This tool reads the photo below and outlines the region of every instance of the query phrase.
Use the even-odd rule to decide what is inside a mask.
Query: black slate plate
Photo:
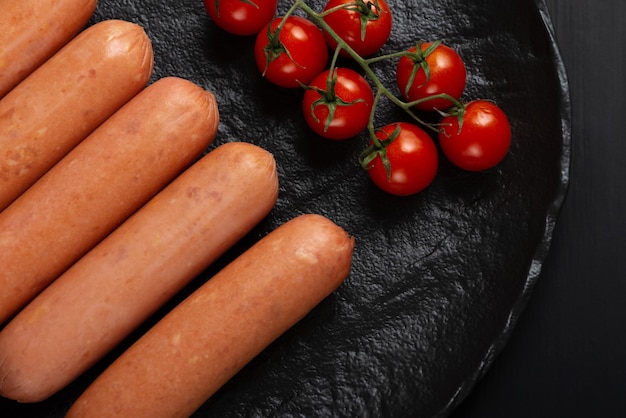
[[[342,287],[252,362],[197,412],[197,417],[289,416],[402,417],[446,415],[466,396],[504,346],[538,279],[568,182],[570,128],[567,80],[554,38],[546,6],[542,0],[510,0],[445,1],[388,0],[395,13],[394,28],[386,53],[412,46],[416,40],[441,39],[458,50],[468,65],[468,88],[464,99],[493,98],[508,113],[514,134],[510,155],[496,170],[479,174],[465,173],[442,161],[437,179],[427,191],[410,198],[392,198],[373,187],[355,159],[365,145],[365,137],[339,143],[323,140],[308,132],[299,111],[300,92],[275,88],[260,77],[252,60],[253,37],[238,38],[221,32],[208,18],[200,0],[101,0],[92,22],[115,18],[141,23],[153,41],[155,52],[155,79],[172,75],[189,79],[217,94],[221,113],[221,125],[214,146],[234,140],[253,142],[275,153],[281,182],[279,201],[271,214],[245,239],[104,360],[50,400],[25,406],[0,398],[0,415],[11,417],[61,417],[90,381],[158,318],[233,257],[275,227],[300,213],[313,212],[324,214],[356,236],[357,243],[352,274]],[[406,118],[402,113],[385,103],[378,114],[379,123]],[[393,64],[376,66],[377,74],[392,84]],[[284,1],[279,8],[284,12],[291,2]],[[309,3],[321,10],[321,0]]]

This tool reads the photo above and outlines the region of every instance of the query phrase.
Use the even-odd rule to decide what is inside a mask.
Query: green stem
[[[301,7],[302,1],[303,0],[296,0],[289,10],[285,13],[284,18],[285,18],[293,14],[297,9]]]
[[[336,64],[341,48],[337,47],[334,54],[330,64],[328,76],[326,84],[327,84],[327,89],[325,95],[328,101],[332,102],[336,100],[336,96],[334,88],[335,84],[335,72]]]
[[[349,4],[340,4],[342,5],[335,6],[332,8],[316,14],[321,18],[323,18],[328,15],[340,10],[347,8],[348,5],[349,7]]]
[[[380,145],[380,141],[378,139],[375,134],[375,126],[374,124],[375,112],[371,110],[368,122],[367,129],[370,137],[377,147]],[[380,90],[377,90],[372,106],[372,109],[376,109],[382,93]]]
[[[412,53],[406,50],[402,51],[400,51],[383,55],[381,55],[373,57],[367,59],[363,59],[364,62],[368,65],[387,60],[398,58],[400,58],[404,56],[409,56],[413,55]]]
[[[459,101],[453,97],[445,93],[440,93],[442,94],[433,95],[420,99],[410,102],[405,102],[405,106],[409,107],[409,108],[432,100],[439,99],[443,99],[447,100],[451,102],[451,107],[462,108],[463,104]]]
[[[360,66],[368,78],[374,83],[377,96],[384,95],[394,104],[402,109],[413,119],[418,123],[436,132],[437,128],[431,124],[423,120],[416,114],[411,109],[415,102],[408,103],[400,99],[387,88],[374,73],[370,65],[380,61],[408,55],[408,51],[403,51],[368,59],[364,59],[355,51],[340,37],[336,33],[323,19],[323,14],[318,13],[308,6],[304,0],[295,0],[291,10],[295,8],[299,8],[307,14],[310,18],[314,22],[331,36],[337,43],[336,55],[341,48]],[[376,110],[376,106],[372,106],[370,120],[373,120],[373,114]],[[369,134],[372,135],[372,130]]]

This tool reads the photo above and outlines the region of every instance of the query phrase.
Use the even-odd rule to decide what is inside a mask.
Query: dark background
[[[626,191],[624,158],[626,154],[626,107],[624,82],[626,2],[619,0],[547,0],[560,49],[568,74],[572,104],[572,145],[570,187],[559,217],[550,254],[530,300],[509,342],[486,376],[454,414],[452,418],[490,417],[625,417],[626,410]]]

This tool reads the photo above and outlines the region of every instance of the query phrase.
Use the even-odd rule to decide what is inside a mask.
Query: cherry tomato
[[[385,0],[329,0],[324,9],[324,13],[332,8],[341,7],[323,17],[324,21],[332,28],[334,32],[362,57],[366,57],[374,54],[385,44],[389,37],[392,29],[392,15],[390,9]],[[324,32],[327,43],[333,51],[337,46],[337,42],[328,32]],[[341,54],[347,56],[346,52],[342,49]]]
[[[372,140],[369,148],[360,156],[361,164],[366,168],[370,178],[382,190],[393,195],[406,196],[420,192],[430,185],[436,176],[438,165],[438,153],[436,145],[428,133],[414,124],[403,122],[388,124],[376,132],[376,136],[384,146],[378,149]],[[385,158],[389,164],[385,167]]]
[[[367,126],[374,99],[372,88],[366,79],[354,70],[346,68],[335,68],[329,84],[330,70],[326,70],[314,78],[304,93],[302,104],[302,109],[306,122],[314,132],[325,138],[335,140],[341,140],[353,137],[363,131]]]
[[[281,87],[293,88],[308,84],[314,77],[325,69],[328,59],[328,49],[321,31],[314,23],[303,17],[291,15],[287,17],[281,29],[277,30],[283,19],[282,17],[274,19],[257,35],[254,54],[257,66],[267,80]]]
[[[229,33],[243,36],[256,34],[265,26],[269,23],[276,13],[278,0],[204,0],[204,5],[208,14],[217,26]]]
[[[396,79],[398,87],[403,97],[409,102],[440,94],[447,94],[458,100],[464,91],[466,83],[466,69],[463,61],[456,51],[444,44],[427,42],[420,45],[421,52],[417,52],[417,48],[413,47],[408,50],[412,55],[400,57],[396,71]],[[419,103],[415,107],[423,111],[444,110],[451,107],[455,104],[447,99],[433,99]]]
[[[478,100],[468,103],[461,112],[462,123],[459,130],[459,117],[454,114],[443,118],[441,122],[441,128],[438,136],[442,152],[452,163],[461,168],[470,171],[482,171],[493,167],[502,161],[508,152],[511,140],[511,128],[506,114],[493,102],[485,100]]]

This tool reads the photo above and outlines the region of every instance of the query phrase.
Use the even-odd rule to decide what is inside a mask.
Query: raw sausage
[[[153,52],[151,42],[142,28],[134,23],[117,20],[109,20],[97,24],[85,30],[15,88],[0,101],[0,211],[5,208],[73,148],[123,105],[145,87],[151,76],[153,67]],[[21,1],[14,1],[9,3],[21,4]]]
[[[249,143],[227,143],[210,152],[168,186],[56,280],[19,313],[0,334],[0,395],[23,402],[37,402],[45,399],[68,384],[108,352],[192,279],[246,234],[267,215],[276,202],[278,191],[278,182],[274,158],[269,152]]]
[[[0,215],[0,325],[147,201],[204,152],[215,136],[219,117],[214,95],[189,81],[169,76],[151,84],[106,121],[6,209]]]
[[[323,216],[308,214],[299,216],[277,228],[222,270],[169,313],[117,359],[92,383],[69,410],[66,418],[93,417],[188,417],[245,365],[274,340],[303,317],[340,285],[349,273],[354,241],[345,231]]]
[[[0,215],[0,325],[86,252],[159,191],[203,152],[210,144],[216,133],[219,116],[215,96],[189,81],[169,76],[159,80],[142,91],[98,128],[5,210]]]
[[[2,0],[0,4],[0,15],[2,19],[2,29],[0,33],[0,99],[29,74],[44,62],[66,43],[85,26],[96,9],[97,0],[59,0],[43,3],[37,0]]]

